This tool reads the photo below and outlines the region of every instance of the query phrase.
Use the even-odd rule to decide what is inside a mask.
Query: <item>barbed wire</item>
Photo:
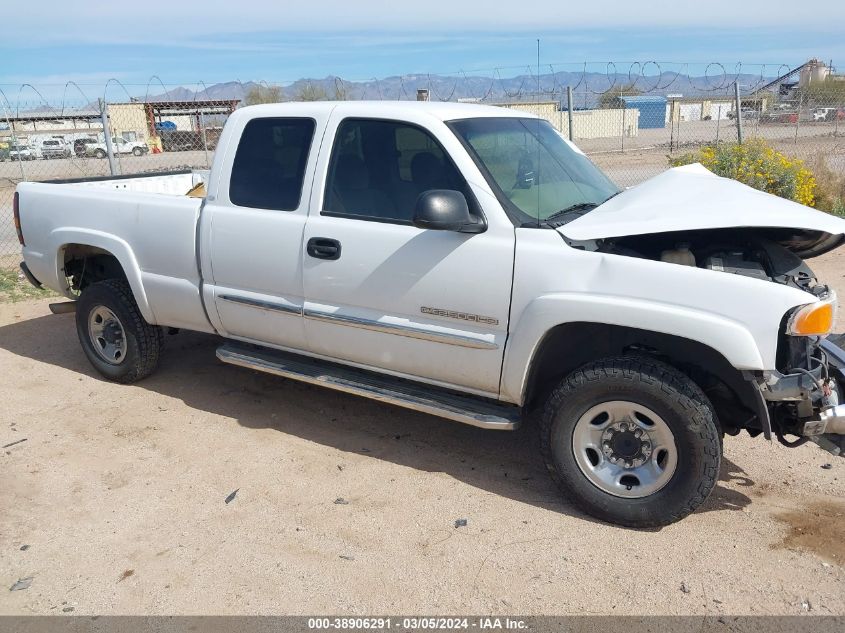
[[[373,77],[361,81],[335,76],[323,80],[303,79],[292,81],[243,81],[237,78],[228,94],[220,95],[218,100],[243,99],[254,89],[258,102],[269,99],[294,100],[302,98],[409,100],[417,98],[416,90],[427,89],[429,100],[450,101],[459,98],[481,102],[514,101],[531,97],[563,101],[568,89],[583,96],[585,105],[595,104],[601,95],[630,93],[661,94],[671,89],[694,93],[688,96],[727,93],[738,81],[743,94],[753,93],[796,68],[785,64],[770,64],[670,62],[647,60],[624,62],[556,62],[539,65],[498,66],[486,71],[461,69],[450,73],[409,73],[386,79]],[[113,77],[101,85],[103,100],[108,102],[111,89],[117,89],[128,102],[151,102],[165,100],[210,100],[211,91],[206,81],[183,83],[168,83],[155,73],[144,84],[136,84]],[[37,107],[59,114],[96,105],[82,87],[99,85],[69,80],[62,86],[60,96],[47,98],[53,84],[17,84],[17,99],[8,103],[15,115]],[[25,95],[29,91],[34,92],[36,105]],[[162,94],[152,94],[154,85],[160,87]],[[72,91],[82,98],[81,102],[72,99]],[[191,92],[188,97],[179,88]]]
[[[209,169],[227,117],[239,106],[256,101],[321,99],[346,100],[415,100],[423,90],[431,101],[467,100],[519,108],[545,117],[562,134],[568,134],[569,123],[573,121],[573,139],[622,186],[635,185],[669,167],[667,156],[676,157],[703,147],[736,142],[741,131],[735,115],[742,113],[747,138],[763,139],[784,152],[809,160],[829,156],[829,169],[845,170],[845,98],[789,94],[778,82],[790,84],[801,65],[648,61],[591,61],[499,66],[484,72],[464,68],[450,73],[423,72],[357,80],[334,75],[324,79],[274,80],[228,80],[223,86],[209,81],[171,82],[154,73],[139,84],[114,77],[103,83],[76,82],[0,84],[0,257],[9,256],[18,246],[9,210],[16,182],[27,180],[104,176],[112,172],[104,137],[109,137],[116,152],[114,174],[139,175],[181,169]],[[640,94],[665,97],[636,103],[620,97]],[[740,98],[736,100],[735,85],[740,87]],[[99,94],[106,111],[100,112]],[[574,102],[566,103],[571,89]]]

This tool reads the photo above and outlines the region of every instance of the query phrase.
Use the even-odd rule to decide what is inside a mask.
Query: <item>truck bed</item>
[[[150,323],[203,331],[213,331],[205,315],[200,296],[200,276],[197,266],[196,231],[202,199],[186,195],[203,181],[203,173],[181,172],[173,174],[35,183],[21,183],[18,188],[22,230],[26,243],[23,252],[30,271],[44,285],[69,297],[74,297],[63,274],[65,248],[77,243],[91,245],[115,256],[121,264],[144,316]]]
[[[46,184],[73,185],[77,187],[127,191],[139,193],[151,193],[180,196],[186,196],[198,186],[206,181],[209,174],[208,170],[183,170],[173,172],[135,175],[69,179],[61,179],[46,181]]]

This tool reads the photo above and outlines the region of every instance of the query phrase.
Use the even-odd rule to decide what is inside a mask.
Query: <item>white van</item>
[[[56,158],[65,158],[70,157],[71,152],[62,138],[49,138],[41,141],[37,147],[39,153],[42,158],[46,160]]]

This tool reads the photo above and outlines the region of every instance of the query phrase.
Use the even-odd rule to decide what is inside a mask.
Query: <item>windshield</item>
[[[582,213],[604,202],[620,190],[585,156],[576,150],[544,119],[503,118],[481,118],[452,121],[450,126],[468,148],[487,175],[488,181],[511,215],[521,223],[541,223],[570,210]]]

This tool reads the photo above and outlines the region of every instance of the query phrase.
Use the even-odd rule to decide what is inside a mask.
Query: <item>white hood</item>
[[[835,248],[845,241],[845,220],[785,199],[759,191],[733,180],[717,176],[698,163],[671,169],[641,184],[623,192],[588,213],[558,229],[567,239],[577,241],[682,231],[750,227],[763,228],[770,237],[804,258],[816,256]]]

